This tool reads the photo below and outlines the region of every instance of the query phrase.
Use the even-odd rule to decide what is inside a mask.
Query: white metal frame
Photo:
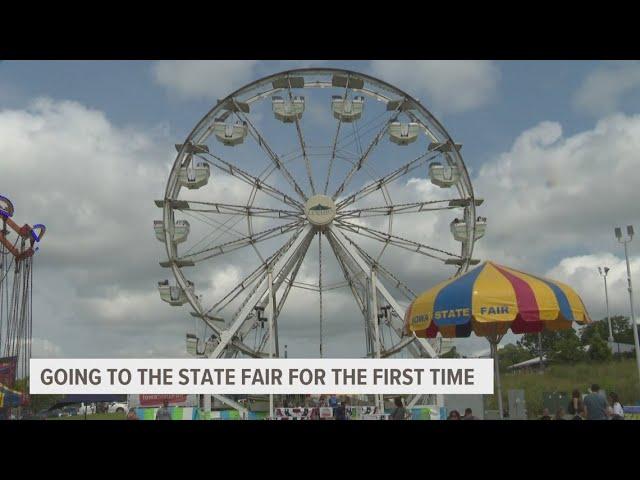
[[[364,74],[344,70],[311,68],[282,72],[250,83],[221,100],[195,127],[183,144],[177,145],[178,155],[170,173],[163,200],[155,203],[162,208],[167,260],[160,264],[169,268],[186,295],[194,315],[200,318],[211,331],[209,357],[218,358],[245,355],[255,357],[279,357],[277,319],[292,288],[299,287],[318,291],[320,296],[320,334],[322,339],[322,293],[332,288],[349,287],[365,320],[365,329],[369,355],[377,357],[392,356],[405,348],[414,357],[438,357],[434,342],[404,333],[405,310],[383,282],[388,282],[410,299],[416,296],[414,292],[380,262],[388,245],[416,253],[431,260],[457,266],[456,274],[464,273],[472,263],[477,201],[458,145],[428,110],[408,94],[383,81]],[[292,88],[340,89],[345,99],[356,93],[386,104],[388,113],[365,149],[348,156],[339,137],[348,124],[338,119],[336,132],[329,145],[331,156],[326,177],[314,182],[309,148],[299,117],[294,118],[300,160],[304,161],[307,177],[306,182],[298,182],[290,169],[290,154],[279,154],[251,119],[251,105],[284,92],[292,100]],[[253,248],[260,259],[260,265],[212,306],[205,306],[195,292],[187,288],[187,268],[245,248]],[[347,190],[358,171],[368,171],[372,152],[383,142],[390,124],[403,116],[409,121],[418,124],[430,143],[423,153],[349,194]],[[403,237],[392,230],[394,215],[460,209],[469,228],[459,254]],[[386,186],[420,168],[426,177],[428,163],[439,158],[444,161],[443,151],[449,164],[460,170],[460,181],[450,190],[457,195],[450,199],[394,204]],[[176,214],[204,214],[244,219],[248,232],[226,242],[211,243],[198,251],[180,255],[172,234]],[[211,181],[215,182],[214,171],[219,171],[251,187],[247,205],[242,205],[186,199],[180,193],[185,193],[178,179],[181,168],[189,166],[196,159],[212,166]],[[214,122],[239,121],[246,125],[248,134],[268,161],[269,167],[259,175],[254,175],[223,156],[224,148],[208,148]],[[312,196],[322,192],[336,202],[335,218],[328,226],[313,225],[305,215],[305,203]],[[319,283],[311,285],[295,281],[315,234],[319,236]],[[345,281],[339,285],[324,285],[322,279],[322,236],[327,240],[341,268]],[[352,162],[352,166],[333,194],[329,195],[328,188],[334,162],[338,158]],[[257,244],[286,236],[288,240],[269,257],[264,258]],[[385,303],[384,322],[398,339],[391,345],[385,345],[380,332],[380,302]],[[379,191],[386,204],[377,207],[355,208],[355,203]],[[268,327],[257,346],[251,347],[244,339],[266,319]],[[379,242],[383,246],[377,256],[367,252],[357,241],[360,236]],[[362,224],[364,218],[388,216],[387,232]],[[276,219],[286,222],[257,232],[254,228],[254,218]],[[258,191],[278,201],[283,207],[273,208],[255,204]],[[242,301],[228,321],[218,322],[217,314],[235,301]],[[292,190],[291,195],[276,185],[280,179]],[[354,137],[359,143],[358,121],[353,122]],[[408,402],[412,406],[421,398],[417,395]],[[226,221],[213,224],[227,229]],[[376,405],[382,407],[382,395]],[[238,404],[226,398],[227,404]],[[273,399],[269,407],[273,414]]]

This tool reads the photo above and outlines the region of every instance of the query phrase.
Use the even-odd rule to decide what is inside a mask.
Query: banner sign
[[[139,402],[141,406],[161,406],[165,400],[169,404],[184,403],[187,399],[187,394],[168,394],[166,395],[139,395]]]
[[[31,359],[30,364],[30,394],[136,394],[151,395],[143,401],[157,405],[158,395],[215,394],[390,394],[493,394],[493,359],[194,359],[185,359]],[[175,404],[177,397],[171,397]]]
[[[640,420],[640,406],[627,406],[623,407],[624,416],[625,420]]]
[[[14,386],[14,384],[17,366],[17,356],[7,357],[0,358],[0,384],[4,385],[10,388]]]

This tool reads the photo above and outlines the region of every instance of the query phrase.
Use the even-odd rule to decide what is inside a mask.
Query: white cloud
[[[603,279],[598,272],[597,268],[606,266],[610,268],[607,278],[607,282],[611,316],[618,315],[629,316],[630,308],[627,281],[626,260],[610,253],[601,252],[591,254],[564,258],[554,267],[547,272],[547,276],[562,281],[575,288],[581,295],[587,309],[594,320],[606,317],[606,305]],[[640,266],[640,256],[630,257],[630,267],[633,278],[639,278]],[[639,306],[635,305],[636,311]]]
[[[487,199],[478,212],[488,217],[487,236],[478,242],[476,255],[486,258],[501,259],[517,267],[550,268],[549,262],[570,254],[609,251],[617,247],[613,234],[614,225],[640,224],[640,213],[637,206],[640,201],[640,191],[636,187],[640,181],[639,159],[640,155],[640,116],[615,115],[600,120],[593,129],[564,137],[560,124],[553,122],[543,122],[524,132],[517,138],[511,149],[483,166],[474,180],[475,195]]]
[[[577,110],[596,116],[608,114],[618,110],[625,95],[640,88],[640,62],[608,62],[607,64],[598,68],[588,75],[576,92],[573,98],[573,105]]]
[[[443,113],[457,113],[475,109],[483,106],[493,99],[500,77],[500,72],[498,66],[490,61],[474,60],[455,61],[439,60],[435,61],[407,60],[376,60],[371,62],[371,68],[373,75],[381,78],[404,89],[410,94],[416,96],[427,107]]]
[[[222,98],[232,92],[252,79],[257,61],[251,60],[210,60],[206,61],[192,60],[164,60],[153,63],[152,72],[155,82],[182,98],[196,98],[215,99]]]
[[[33,359],[39,357],[46,358],[50,358],[59,356],[63,352],[59,346],[47,339],[37,338],[32,338],[31,343],[32,351],[31,351]]]
[[[16,205],[15,219],[21,223],[45,223],[48,229],[35,260],[34,299],[34,336],[50,343],[34,342],[40,354],[73,355],[135,353],[137,336],[146,331],[146,338],[138,346],[143,350],[181,343],[181,338],[161,335],[163,328],[173,328],[169,320],[176,313],[167,309],[164,316],[153,308],[159,301],[153,280],[166,273],[157,265],[160,249],[148,248],[155,243],[151,222],[159,213],[152,200],[161,195],[173,154],[171,141],[157,129],[147,131],[117,127],[100,111],[90,109],[79,103],[41,98],[20,110],[0,110],[0,172],[4,194]]]

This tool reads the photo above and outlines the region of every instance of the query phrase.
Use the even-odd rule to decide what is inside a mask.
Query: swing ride
[[[46,228],[41,224],[30,225],[26,224],[21,226],[13,220],[15,211],[12,202],[7,198],[0,195],[0,408],[14,407],[28,403],[28,393],[25,389],[22,393],[16,390],[16,382],[27,379],[31,355],[32,337],[32,299],[33,277],[33,258],[38,249],[37,245],[45,234]]]

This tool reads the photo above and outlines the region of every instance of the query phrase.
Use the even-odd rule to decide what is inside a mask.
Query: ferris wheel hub
[[[335,203],[332,198],[326,195],[319,194],[313,196],[308,199],[305,205],[305,215],[311,224],[317,226],[325,226],[332,222],[336,215],[337,208]]]

